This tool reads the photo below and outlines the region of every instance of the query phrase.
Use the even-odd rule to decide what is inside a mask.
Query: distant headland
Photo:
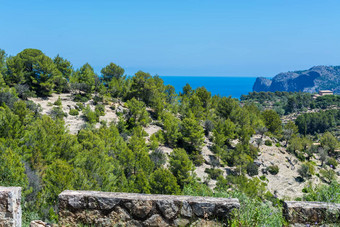
[[[337,94],[340,94],[340,66],[315,66],[307,70],[296,71],[290,72],[281,73],[277,75],[271,79],[260,77],[257,78],[253,86],[253,91],[259,92],[262,91],[269,91],[273,92],[278,91],[299,92],[298,91],[314,93],[318,92],[320,90],[330,90]]]

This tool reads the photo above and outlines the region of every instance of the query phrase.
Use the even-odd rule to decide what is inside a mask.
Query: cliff
[[[257,78],[253,86],[253,91],[259,92],[262,91],[272,91],[270,92],[281,91],[296,92],[300,91],[313,93],[319,90],[331,90],[335,93],[340,94],[340,66],[316,66],[307,70],[297,71],[291,72],[281,73],[277,75],[271,80],[266,78],[260,77]]]

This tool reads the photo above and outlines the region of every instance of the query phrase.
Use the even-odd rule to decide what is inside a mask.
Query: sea
[[[165,85],[171,84],[175,89],[177,93],[182,91],[183,87],[188,83],[194,89],[204,86],[212,95],[226,96],[228,97],[230,96],[234,98],[240,98],[243,94],[247,95],[250,92],[252,92],[252,88],[257,77],[209,77],[187,76],[160,76],[163,80]]]

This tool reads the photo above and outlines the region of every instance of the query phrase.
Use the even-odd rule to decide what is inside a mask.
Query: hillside
[[[112,62],[101,70],[101,76],[97,75],[88,62],[78,69],[74,69],[71,63],[58,55],[52,59],[39,50],[27,49],[12,57],[4,56],[0,63],[0,184],[4,186],[21,186],[24,195],[23,216],[25,220],[40,219],[56,222],[58,218],[55,205],[59,194],[65,190],[91,190],[153,194],[162,194],[236,197],[240,199],[244,210],[234,216],[234,221],[244,226],[281,226],[285,223],[281,211],[283,198],[314,201],[340,202],[340,171],[339,140],[333,132],[340,124],[340,112],[337,108],[318,112],[303,114],[283,124],[281,117],[273,108],[263,108],[250,100],[262,101],[267,96],[274,98],[272,94],[253,94],[244,98],[244,102],[230,97],[214,96],[204,87],[193,89],[188,83],[178,95],[172,85],[165,85],[160,77],[141,71],[130,77],[125,76],[123,68]],[[304,109],[300,104],[311,98],[301,93],[289,101],[287,111],[291,114]],[[338,96],[324,98],[311,103],[316,107],[332,103],[337,106]],[[286,97],[291,94],[278,94],[276,98]],[[330,191],[338,196],[328,196]],[[252,212],[248,217],[244,212]]]
[[[269,91],[273,92],[278,91],[296,92],[300,91],[314,93],[320,90],[331,90],[335,93],[340,94],[340,66],[316,66],[306,70],[289,72],[281,73],[277,75],[271,80],[266,78],[260,77],[257,78],[253,86],[253,91],[259,92],[262,91]]]

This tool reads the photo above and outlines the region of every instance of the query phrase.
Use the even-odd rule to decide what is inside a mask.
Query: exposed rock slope
[[[307,70],[297,71],[291,72],[281,73],[277,75],[271,80],[266,78],[260,77],[257,78],[253,86],[253,90],[258,92],[263,91],[270,91],[272,92],[279,91],[298,92],[296,91],[311,92],[318,92],[318,90],[323,90],[325,89],[334,91],[336,93],[340,94],[340,66],[316,66]]]

